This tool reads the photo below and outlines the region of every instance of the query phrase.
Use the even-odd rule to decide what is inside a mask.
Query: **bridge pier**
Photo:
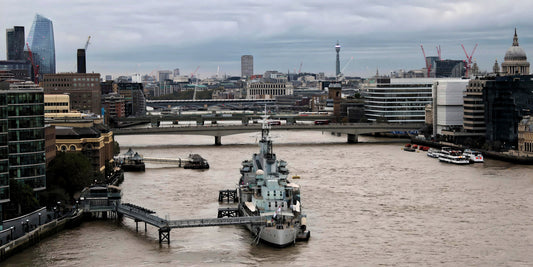
[[[221,136],[215,136],[215,145],[217,146],[221,146]]]
[[[164,241],[166,240],[168,245],[169,243],[170,245],[170,228],[161,228],[157,231],[159,231],[159,242],[160,244]]]
[[[347,134],[347,143],[352,144],[358,143],[358,135],[356,134]]]

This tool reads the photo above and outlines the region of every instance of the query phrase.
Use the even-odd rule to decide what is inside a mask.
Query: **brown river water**
[[[149,225],[146,233],[143,224],[139,224],[139,232],[135,232],[135,223],[128,218],[119,223],[103,220],[86,222],[79,227],[64,231],[2,262],[4,266],[276,266],[533,266],[533,167],[485,159],[485,163],[462,166],[445,164],[426,156],[425,152],[406,152],[400,149],[406,141],[360,137],[360,143],[347,145],[345,136],[337,137],[328,133],[312,132],[274,132],[274,151],[279,159],[287,160],[291,175],[299,175],[302,179],[294,181],[300,184],[303,208],[308,217],[308,228],[311,232],[311,239],[283,249],[273,248],[262,244],[254,245],[252,235],[242,226],[192,228],[171,230],[171,244],[159,244],[157,229]],[[222,138],[222,146],[214,147],[214,138],[202,136],[116,136],[123,153],[130,147],[144,156],[168,158],[173,157],[186,157],[190,153],[200,154],[209,161],[211,169],[203,171],[182,169],[168,165],[148,164],[145,173],[126,173],[123,188],[123,200],[156,211],[158,216],[170,219],[215,218],[219,205],[217,198],[219,189],[233,189],[238,181],[240,163],[259,150],[256,142],[259,135],[241,134]]]

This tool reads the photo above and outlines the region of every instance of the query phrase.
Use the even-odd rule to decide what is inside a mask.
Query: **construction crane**
[[[192,79],[197,72],[200,67],[201,66],[197,66],[197,67],[194,72],[191,73],[191,81]]]
[[[88,46],[90,42],[89,43],[91,36],[89,36],[85,45],[84,49],[87,50]]]
[[[466,68],[465,75],[467,77],[469,77],[469,71],[471,67],[472,58],[478,45],[478,44],[475,45],[470,55],[467,52],[463,44],[461,44],[461,45],[466,56],[465,67]]]
[[[36,84],[40,83],[38,81],[39,65],[36,65],[33,58],[33,54],[30,48],[28,43],[26,43],[26,44],[28,51],[28,59],[30,62],[32,66],[34,73],[34,83]]]
[[[198,84],[198,78],[196,78],[196,82],[194,86],[193,99],[191,100],[196,100],[196,95]],[[195,74],[196,75],[197,72],[200,67],[201,66],[197,66],[197,67],[193,73],[191,73],[191,80],[192,82],[192,78]]]
[[[299,75],[301,72],[302,67],[303,63],[303,60],[300,64],[298,72]]]
[[[354,57],[352,56],[350,59],[344,66],[341,70],[340,73],[344,73],[344,71],[351,62],[352,61]]]
[[[437,47],[436,47],[439,60],[443,60],[441,58],[441,48],[439,44]]]
[[[428,61],[426,57],[426,55],[422,44],[420,45],[423,53],[424,59],[426,65],[427,71],[427,77],[430,77],[431,67],[431,65]]]

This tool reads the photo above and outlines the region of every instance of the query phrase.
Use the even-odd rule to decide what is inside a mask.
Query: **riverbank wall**
[[[69,216],[62,217],[37,226],[19,238],[10,241],[0,247],[0,262],[21,251],[28,247],[36,244],[47,237],[55,234],[64,229],[72,228],[80,225],[86,215],[81,210],[77,210]],[[0,236],[9,240],[13,234],[13,230],[7,229],[0,232]]]

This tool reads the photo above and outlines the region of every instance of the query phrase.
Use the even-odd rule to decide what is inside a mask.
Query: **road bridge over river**
[[[323,125],[307,124],[273,125],[271,131],[319,131],[346,134],[348,143],[358,143],[358,135],[363,134],[388,132],[399,131],[412,131],[421,129],[424,125],[423,123],[332,123]],[[221,125],[217,124],[205,126],[201,125],[195,126],[154,127],[136,128],[121,128],[113,129],[114,135],[143,135],[166,134],[197,135],[215,136],[215,145],[221,145],[221,137],[236,134],[252,132],[260,132],[262,124],[236,125]]]

